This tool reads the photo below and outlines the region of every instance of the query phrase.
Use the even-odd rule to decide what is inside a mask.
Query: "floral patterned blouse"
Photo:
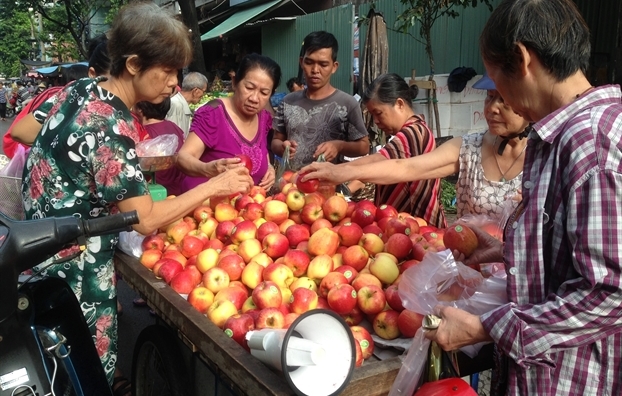
[[[88,219],[104,216],[118,212],[115,203],[124,199],[148,194],[147,186],[137,160],[135,146],[138,136],[131,113],[122,100],[97,85],[104,78],[92,79],[81,79],[67,86],[58,94],[41,105],[32,115],[44,126],[32,147],[24,169],[22,196],[27,220],[55,216],[75,216]],[[110,235],[88,238],[86,250],[70,260],[52,265],[52,259],[39,265],[38,269],[50,264],[44,271],[44,275],[62,278],[69,284],[78,298],[92,334],[105,371],[110,382],[113,376],[117,350],[116,341],[116,292],[113,261],[112,260],[118,235]],[[54,259],[74,253],[62,252]]]

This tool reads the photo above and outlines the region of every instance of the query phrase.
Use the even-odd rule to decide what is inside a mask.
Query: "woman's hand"
[[[205,176],[209,177],[213,177],[225,172],[228,170],[237,168],[244,167],[239,158],[227,158],[215,160],[205,164],[204,169]]]
[[[462,310],[447,306],[437,307],[438,315],[442,319],[439,326],[436,330],[426,330],[425,337],[436,342],[443,349],[447,351],[455,350],[465,346],[492,340],[484,329],[479,317]]]
[[[289,147],[289,159],[292,159],[294,156],[296,152],[297,146],[297,142],[290,140],[287,140],[283,141],[283,153],[286,147]]]
[[[263,188],[267,191],[269,191],[272,186],[274,185],[275,181],[275,170],[273,166],[272,165],[268,165],[268,169],[266,173],[263,177],[259,184],[259,186]]]
[[[461,261],[466,265],[472,267],[481,264],[486,263],[503,262],[503,243],[478,227],[470,226],[477,237],[478,241],[478,247],[467,259],[463,254],[456,250],[452,252],[456,261]]]
[[[248,170],[243,166],[237,167],[225,171],[210,179],[207,183],[214,191],[214,196],[223,196],[238,193],[248,193],[253,185],[253,180],[250,176]]]
[[[343,165],[337,166],[329,162],[314,162],[302,168],[300,173],[306,173],[302,180],[303,181],[316,178],[320,180],[335,184],[339,184],[349,180],[350,177],[347,171],[347,165]]]

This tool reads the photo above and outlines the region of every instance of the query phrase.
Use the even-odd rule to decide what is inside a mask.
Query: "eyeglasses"
[[[201,96],[205,95],[206,91],[207,91],[207,87],[203,89],[201,88],[197,88],[199,87],[195,88],[196,89],[200,91],[201,91]]]

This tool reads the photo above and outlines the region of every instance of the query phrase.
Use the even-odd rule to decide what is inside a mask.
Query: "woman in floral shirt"
[[[134,229],[143,234],[150,234],[159,227],[179,218],[210,196],[220,196],[249,190],[252,182],[247,170],[235,159],[225,159],[211,165],[215,177],[188,192],[173,199],[156,202],[152,201],[135,152],[135,142],[138,138],[130,108],[140,101],[160,102],[167,98],[177,84],[177,69],[184,67],[191,60],[192,48],[185,26],[152,3],[131,3],[119,13],[109,34],[110,78],[82,79],[69,85],[21,122],[23,128],[43,127],[33,145],[25,167],[22,194],[27,218],[32,219],[56,216],[75,216],[91,219],[119,212],[138,210],[140,222]],[[113,256],[118,234],[89,238],[86,251],[64,251],[51,260],[40,265],[46,275],[62,278],[71,286],[80,303],[108,379],[112,383],[117,357],[117,311]]]

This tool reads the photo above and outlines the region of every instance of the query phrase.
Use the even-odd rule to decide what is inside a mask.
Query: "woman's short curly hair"
[[[192,59],[193,49],[188,28],[173,16],[153,3],[137,2],[124,6],[114,20],[108,35],[108,53],[111,63],[110,74],[115,77],[121,76],[126,67],[126,59],[133,54],[137,56],[136,64],[140,73],[154,66],[162,66],[180,69],[186,66]]]

